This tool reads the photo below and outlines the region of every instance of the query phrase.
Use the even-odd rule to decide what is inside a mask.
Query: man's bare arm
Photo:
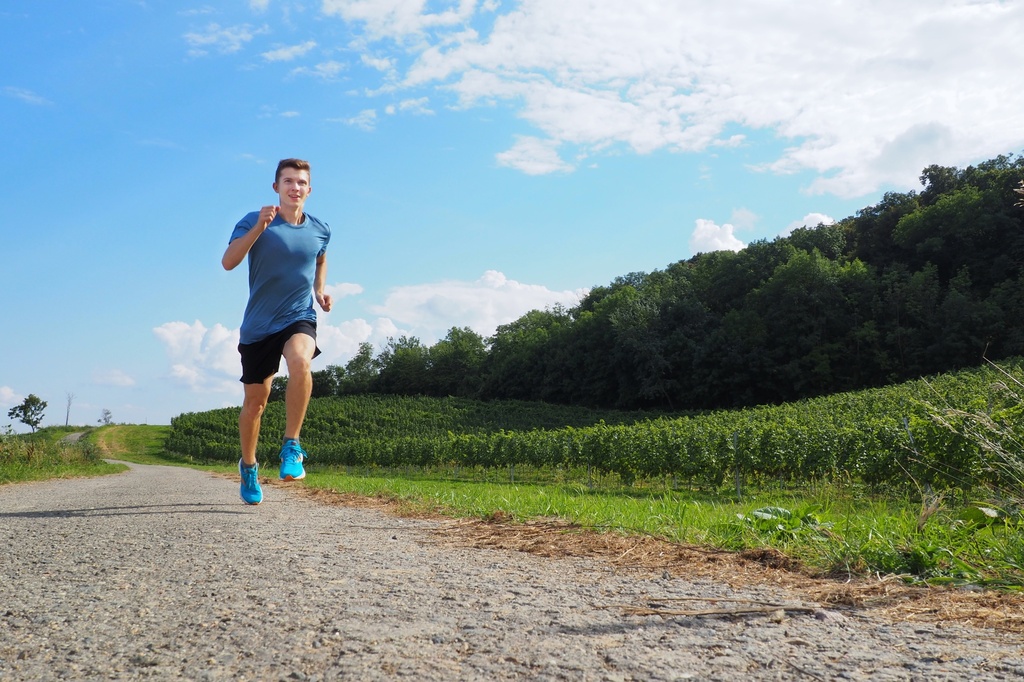
[[[330,312],[333,303],[332,298],[329,294],[324,294],[327,272],[327,258],[325,253],[317,258],[314,280],[314,294],[317,302],[324,312]]]
[[[259,238],[276,216],[279,209],[279,206],[265,206],[261,209],[255,225],[244,235],[230,242],[222,258],[222,265],[225,270],[231,270],[238,266],[245,258],[255,241]]]

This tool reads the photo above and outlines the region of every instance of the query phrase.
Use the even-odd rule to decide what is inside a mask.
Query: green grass
[[[98,428],[87,435],[84,439],[96,448],[104,457],[138,464],[170,466],[186,466],[206,470],[233,472],[236,468],[234,464],[201,462],[190,457],[168,452],[163,446],[170,431],[169,425],[112,425]]]
[[[1013,589],[1024,589],[1024,541],[1019,523],[1005,517],[990,524],[967,523],[960,518],[971,505],[944,504],[924,515],[920,501],[871,493],[861,486],[816,485],[793,489],[747,491],[739,502],[734,491],[721,490],[717,495],[690,491],[625,488],[593,490],[586,483],[568,484],[513,483],[434,479],[401,475],[355,475],[339,471],[314,471],[306,477],[307,487],[395,499],[412,508],[457,517],[509,517],[516,521],[554,518],[584,527],[629,534],[645,534],[683,543],[733,550],[773,547],[804,564],[813,573],[838,576],[862,576],[876,573],[901,575],[911,582],[975,585]]]
[[[163,445],[170,427],[165,426],[110,425],[95,430],[86,435],[86,440],[95,446],[107,457],[142,464],[169,464],[168,455],[164,452]]]
[[[89,431],[89,427],[48,427],[31,434],[15,436],[11,435],[0,437],[0,484],[64,478],[105,475],[126,470],[124,466],[105,462],[97,448],[84,439],[74,443],[64,442],[64,438],[72,433]]]

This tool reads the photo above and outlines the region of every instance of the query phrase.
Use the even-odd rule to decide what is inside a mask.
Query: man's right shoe
[[[249,505],[257,505],[262,502],[263,496],[261,488],[258,479],[258,464],[255,464],[251,467],[245,466],[241,460],[239,462],[239,470],[241,479],[240,494],[242,501]]]

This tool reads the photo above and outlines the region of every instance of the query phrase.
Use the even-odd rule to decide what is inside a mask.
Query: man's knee
[[[271,387],[272,377],[262,384],[250,384],[245,386],[241,413],[244,418],[253,419],[259,418],[262,414],[269,400]]]
[[[257,419],[261,417],[267,404],[267,400],[261,400],[257,398],[247,398],[243,400],[241,415],[243,419],[252,420]]]
[[[312,360],[316,347],[315,341],[310,336],[303,334],[296,334],[289,341],[284,350],[284,355],[290,376],[295,376],[311,372]]]
[[[312,365],[311,359],[300,355],[295,355],[286,358],[286,363],[288,370],[289,378],[300,376],[310,373]]]

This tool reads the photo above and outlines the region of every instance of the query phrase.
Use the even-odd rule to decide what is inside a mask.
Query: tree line
[[[531,311],[485,338],[468,328],[452,328],[444,338],[429,347],[415,337],[392,338],[378,353],[366,342],[348,363],[314,372],[314,397],[368,393],[528,400],[613,409],[702,410],[778,403],[882,385],[1024,354],[1024,209],[1016,203],[1015,188],[1024,186],[1024,158],[1010,155],[962,169],[932,165],[922,171],[920,191],[886,193],[880,201],[835,224],[797,229],[787,236],[753,242],[740,252],[702,253],[649,273],[633,272],[592,290],[577,306]],[[275,379],[272,399],[282,399],[286,378]]]

